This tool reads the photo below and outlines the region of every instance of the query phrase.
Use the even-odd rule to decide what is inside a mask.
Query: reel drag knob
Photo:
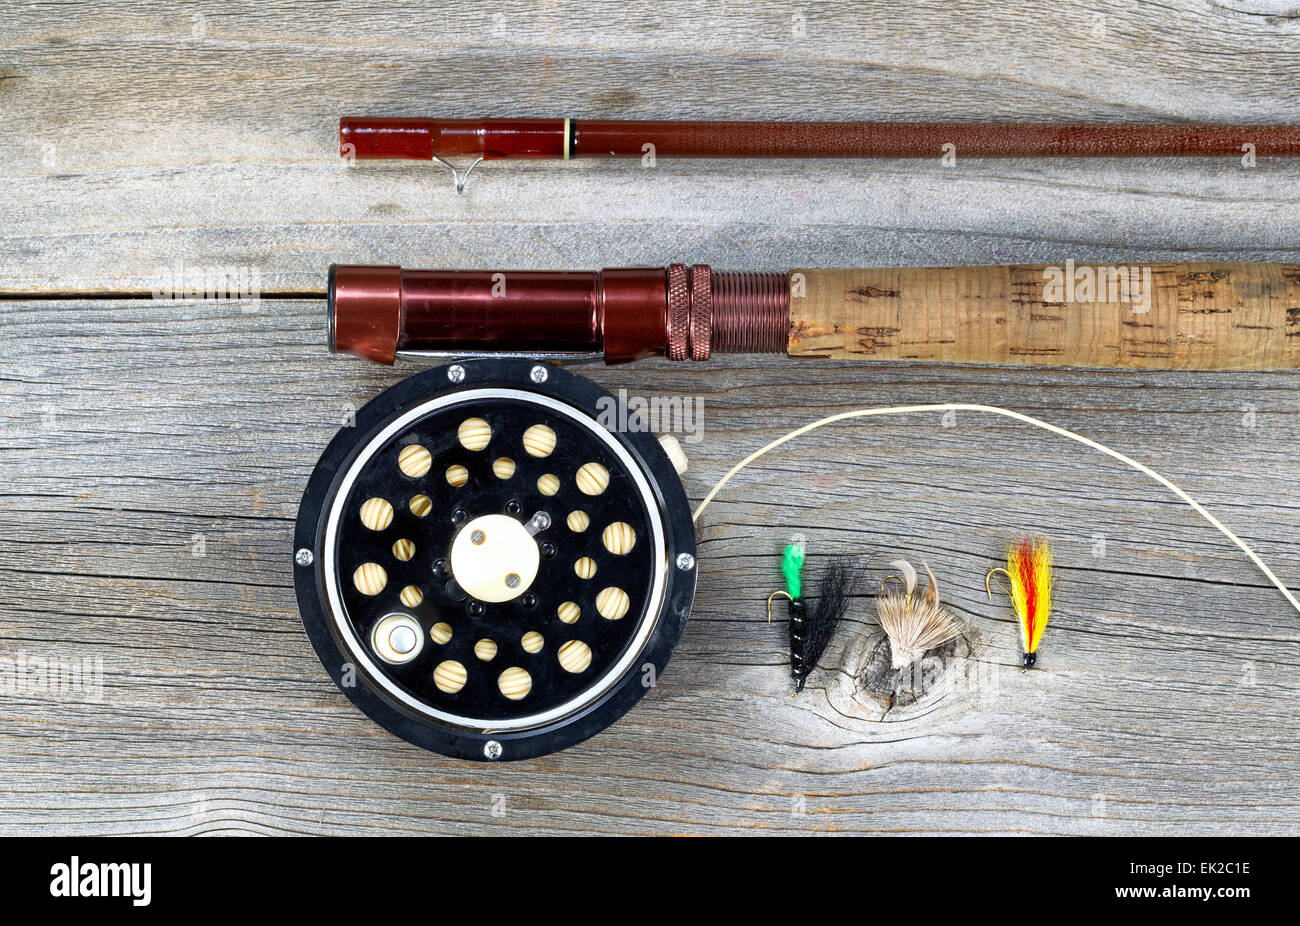
[[[527,591],[537,574],[541,558],[539,547],[527,528],[514,518],[493,514],[476,518],[464,526],[456,536],[451,549],[451,572],[456,582],[466,593],[482,602],[500,603],[520,597]]]

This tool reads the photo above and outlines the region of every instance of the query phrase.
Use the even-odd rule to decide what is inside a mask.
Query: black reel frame
[[[636,414],[617,408],[616,399],[596,384],[557,367],[521,358],[472,359],[421,372],[387,390],[356,412],[355,426],[343,429],[330,442],[309,479],[299,510],[294,536],[295,590],[304,627],[323,666],[342,692],[372,720],[411,743],[448,756],[483,761],[523,759],[551,753],[587,739],[621,717],[657,682],[680,638],[693,601],[697,571],[694,526],[682,484],[664,449]],[[638,611],[638,626],[652,622],[637,654],[615,680],[600,674],[587,687],[604,686],[600,694],[564,716],[522,729],[470,728],[430,717],[401,703],[359,663],[339,633],[326,589],[326,557],[340,555],[341,534],[330,551],[325,549],[326,524],[345,476],[381,432],[408,412],[441,397],[452,397],[452,403],[430,414],[470,415],[492,404],[490,399],[455,403],[455,395],[483,389],[509,390],[560,403],[608,434],[626,451],[649,487],[663,531],[663,588],[654,615]],[[505,507],[506,490],[489,510],[527,521],[534,511]],[[432,561],[437,569],[450,550],[422,551],[421,564]],[[532,605],[545,594],[543,573],[539,573]],[[354,495],[359,475],[375,463],[373,457],[352,475]],[[390,685],[403,673],[380,668]],[[476,514],[483,514],[484,492],[479,492]],[[418,429],[423,415],[401,430]],[[555,519],[563,530],[563,510],[557,510]],[[601,658],[598,663],[608,671],[612,659]],[[347,578],[336,564],[337,581]],[[348,596],[341,588],[335,595],[341,601]]]

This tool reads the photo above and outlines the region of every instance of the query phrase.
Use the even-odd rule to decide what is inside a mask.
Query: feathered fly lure
[[[902,574],[890,576],[883,580],[877,600],[878,621],[889,639],[893,669],[904,669],[919,660],[927,651],[957,638],[961,631],[959,623],[939,601],[936,579],[927,564],[922,563],[928,577],[928,584],[923,596],[917,597],[918,573],[911,564],[902,559],[889,563]],[[890,578],[902,585],[902,590],[885,591]]]
[[[804,561],[804,549],[800,544],[785,547],[782,563],[782,570],[786,580],[786,591],[773,593],[768,599],[768,616],[770,621],[772,598],[782,595],[788,598],[789,638],[791,657],[791,675],[797,692],[802,691],[807,677],[817,665],[847,609],[853,586],[851,571],[842,559],[832,559],[825,565],[819,580],[817,598],[810,608],[802,597],[802,568]]]
[[[1010,545],[1007,551],[1007,567],[992,570],[986,578],[986,589],[991,600],[990,580],[995,573],[1002,572],[1010,583],[1009,595],[1020,627],[1023,647],[1023,668],[1027,670],[1035,665],[1039,644],[1050,617],[1053,585],[1051,548],[1045,540],[1024,538]]]

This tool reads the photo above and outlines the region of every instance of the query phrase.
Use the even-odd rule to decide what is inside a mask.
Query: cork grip
[[[1090,367],[1201,370],[1275,370],[1300,368],[1300,265],[1233,263],[1092,265],[1066,262],[1061,265],[909,268],[791,271],[789,355],[797,357]]]

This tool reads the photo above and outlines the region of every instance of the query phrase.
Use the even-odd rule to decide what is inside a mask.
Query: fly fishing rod
[[[558,118],[463,119],[343,117],[339,127],[341,156],[358,159],[409,159],[438,162],[452,170],[459,193],[472,168],[482,160],[670,157],[679,158],[916,158],[952,156],[983,158],[1073,157],[1300,156],[1300,125],[974,123],[642,121]],[[446,159],[455,156],[475,159],[461,174]]]
[[[799,358],[1196,370],[1275,370],[1300,368],[1300,266],[1268,263],[1161,263],[1138,265],[1081,265],[1068,260],[1059,265],[1032,265],[725,272],[704,265],[569,271],[416,270],[390,266],[332,266],[328,289],[331,350],[391,365],[397,358],[509,355],[559,359],[602,359],[611,365],[657,355],[676,360],[704,361],[716,353],[782,353]]]

